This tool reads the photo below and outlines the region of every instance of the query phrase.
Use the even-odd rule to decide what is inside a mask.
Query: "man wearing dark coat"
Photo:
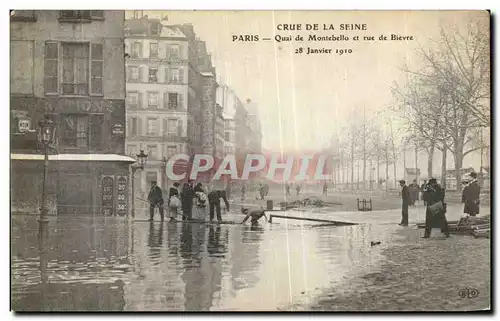
[[[163,205],[164,201],[163,198],[162,189],[158,186],[156,181],[152,181],[151,183],[151,187],[150,191],[148,195],[148,201],[150,204],[150,216],[149,221],[153,221],[155,207],[159,208],[160,215],[162,222],[164,219],[164,210]]]
[[[411,198],[411,205],[414,206],[416,201],[419,201],[419,196],[420,188],[417,183],[416,180],[413,180],[413,183],[409,185],[410,194]]]
[[[444,203],[445,194],[445,190],[438,184],[436,179],[432,177],[427,185],[425,192],[425,198],[427,203],[426,212],[426,222],[425,233],[423,238],[429,238],[433,227],[441,227],[441,232],[444,233],[448,238],[449,236],[448,226],[446,218],[446,207]],[[432,206],[438,204],[436,203],[442,202],[442,207],[437,211],[432,211]]]
[[[405,180],[400,180],[400,185],[402,188],[402,194],[401,192],[402,198],[402,219],[400,224],[398,225],[404,226],[408,226],[408,210],[409,206],[411,203],[411,197],[410,193],[409,188],[406,184]]]
[[[424,196],[425,196],[425,191],[427,187],[427,180],[424,180],[424,183],[421,185],[420,190],[420,191],[422,195],[422,200],[424,204],[425,207],[427,204],[426,200]]]
[[[225,202],[226,210],[229,210],[229,204],[227,200],[225,191],[221,190],[212,190],[208,195],[209,204],[210,208],[210,220],[211,222],[214,218],[215,211],[217,214],[217,219],[219,223],[222,221],[221,214],[221,210],[220,201],[221,197]]]
[[[465,213],[471,216],[476,216],[479,212],[480,187],[477,181],[477,175],[474,171],[468,175],[472,178],[472,181],[467,184],[463,190],[462,197],[462,203],[464,203],[464,213]]]
[[[192,185],[192,181],[188,182],[190,183],[185,183],[181,192],[181,197],[183,216],[183,220],[191,219],[192,217],[192,211],[194,192]]]

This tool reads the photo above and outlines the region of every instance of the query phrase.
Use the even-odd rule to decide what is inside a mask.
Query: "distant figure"
[[[464,203],[464,213],[471,216],[475,216],[479,214],[480,192],[480,187],[477,181],[477,175],[474,171],[468,175],[473,179],[464,187],[462,195],[462,203]]]
[[[402,219],[400,224],[398,225],[404,226],[408,226],[408,209],[411,202],[411,198],[409,188],[406,184],[405,180],[400,180],[400,185],[402,188],[402,193],[401,191],[402,199]]]
[[[441,227],[441,232],[445,234],[447,238],[449,235],[448,226],[445,214],[446,214],[446,208],[444,202],[445,195],[445,191],[437,182],[436,178],[430,178],[428,185],[427,183],[426,194],[427,205],[426,210],[426,222],[425,233],[423,238],[429,238],[431,233],[432,228],[438,225]]]
[[[175,182],[171,188],[169,190],[169,196],[168,201],[169,213],[170,221],[174,221],[176,218],[178,214],[178,208],[181,206],[181,202],[179,196],[179,191],[178,189],[181,183]]]
[[[291,196],[290,189],[291,189],[290,184],[286,183],[285,187],[286,191],[286,196]]]
[[[266,215],[265,214],[265,210],[254,210],[250,212],[248,211],[250,210],[242,208],[241,211],[244,214],[246,214],[246,216],[242,222],[241,224],[244,224],[250,217],[251,219],[251,224],[253,225],[257,225],[260,218],[265,217],[267,223],[268,220]]]
[[[153,221],[155,207],[158,207],[160,213],[161,221],[164,221],[164,210],[163,205],[164,203],[162,191],[160,187],[158,186],[156,181],[152,181],[151,183],[151,187],[150,191],[148,195],[148,201],[150,204],[150,216],[149,221]]]
[[[226,185],[225,192],[227,200],[228,199],[232,198],[231,197],[231,184],[229,181]]]
[[[269,193],[269,188],[268,184],[264,184],[264,196],[267,197]]]
[[[416,181],[417,180],[413,180],[413,183],[409,185],[409,188],[411,197],[411,201],[410,205],[415,206],[415,202],[418,202],[419,200],[419,193],[420,189]]]
[[[260,199],[263,200],[264,200],[265,194],[265,186],[262,184],[260,184],[259,187]]]
[[[328,187],[326,182],[324,182],[323,187],[323,195],[325,196],[327,195]]]
[[[301,189],[300,185],[298,184],[296,184],[296,190],[297,196],[299,196]]]
[[[421,197],[425,207],[427,204],[425,196],[425,191],[427,187],[427,180],[424,180],[424,182],[421,186],[420,189],[421,195],[422,193]]]
[[[246,190],[245,184],[243,182],[241,189],[241,200],[242,202],[245,198],[245,194]]]
[[[189,181],[189,183],[185,183],[181,192],[182,209],[183,213],[183,220],[191,219],[192,215],[193,200],[194,196],[194,191],[192,185],[192,181]]]
[[[229,204],[228,202],[224,191],[214,189],[213,191],[208,194],[209,207],[210,207],[209,211],[210,215],[210,221],[213,221],[215,215],[215,211],[217,215],[217,219],[219,223],[222,221],[221,214],[221,207],[220,200],[223,199],[225,203],[226,207],[226,210],[229,210]]]
[[[195,194],[194,213],[193,218],[196,219],[201,220],[205,220],[206,216],[206,209],[208,201],[208,198],[202,187],[201,183],[199,183],[195,188]]]
[[[203,183],[198,183],[194,188],[194,192],[196,193],[199,192],[203,192],[204,194],[204,190],[202,184]]]

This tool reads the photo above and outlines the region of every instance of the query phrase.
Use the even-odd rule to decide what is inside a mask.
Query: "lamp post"
[[[146,164],[148,155],[143,152],[145,151],[141,150],[140,149],[140,153],[136,155],[138,162],[138,164],[133,164],[131,167],[132,173],[131,177],[132,183],[132,217],[134,220],[135,216],[135,174],[138,169],[144,169],[144,165]]]
[[[48,214],[47,197],[47,187],[48,175],[49,157],[48,159],[49,148],[51,148],[55,140],[55,125],[53,121],[49,119],[50,118],[45,114],[45,118],[39,122],[39,128],[38,141],[42,144],[44,151],[44,166],[43,181],[42,198],[42,202],[40,210],[40,216],[38,220],[41,227],[44,223],[48,223],[48,219],[47,214]]]

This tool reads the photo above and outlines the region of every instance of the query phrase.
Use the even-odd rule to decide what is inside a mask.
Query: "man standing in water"
[[[266,215],[265,214],[265,210],[254,210],[249,212],[249,210],[244,208],[242,208],[241,211],[244,214],[246,214],[246,216],[242,222],[241,224],[244,224],[250,217],[251,219],[251,224],[253,225],[257,225],[260,218],[265,217],[267,223],[268,220]]]
[[[152,181],[151,184],[151,189],[148,196],[148,200],[150,204],[150,216],[149,221],[153,221],[153,220],[155,208],[157,205],[160,213],[161,221],[164,221],[164,210],[163,206],[164,202],[163,198],[162,189],[158,186],[156,181]]]

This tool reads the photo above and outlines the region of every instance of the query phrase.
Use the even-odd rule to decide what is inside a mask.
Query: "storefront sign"
[[[119,216],[125,216],[127,213],[127,190],[128,192],[127,185],[127,178],[124,176],[118,176],[116,180],[116,186],[117,184],[116,191],[117,189],[116,202],[116,214]]]
[[[111,216],[113,215],[114,205],[114,178],[111,176],[104,176],[101,183],[102,189],[102,214],[105,216]]]
[[[125,132],[124,129],[123,125],[119,124],[116,124],[112,126],[112,134],[115,136],[123,136]]]

